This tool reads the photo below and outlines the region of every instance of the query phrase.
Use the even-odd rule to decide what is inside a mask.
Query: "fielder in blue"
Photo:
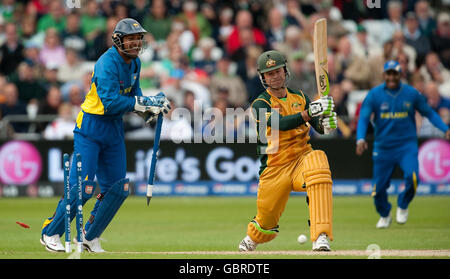
[[[446,138],[450,140],[450,130],[443,122],[439,116],[427,103],[426,98],[414,88],[401,82],[401,68],[398,62],[394,61],[385,62],[383,75],[385,82],[369,91],[362,104],[357,129],[357,135],[356,154],[361,156],[368,147],[365,139],[369,122],[372,114],[374,126],[373,167],[373,195],[376,210],[381,216],[375,228],[388,228],[392,222],[391,211],[391,205],[388,201],[387,191],[394,170],[397,165],[403,170],[405,182],[405,190],[398,195],[396,218],[397,223],[404,224],[408,217],[408,206],[414,197],[419,183],[418,166],[418,148],[415,115],[416,110],[423,116],[428,118],[432,124],[444,132]]]
[[[99,238],[114,216],[128,195],[129,191],[126,175],[126,154],[122,116],[127,112],[134,111],[144,118],[147,123],[156,118],[159,113],[166,113],[169,108],[168,102],[163,93],[150,97],[143,96],[139,84],[139,77],[141,65],[138,56],[142,49],[144,41],[144,35],[147,31],[135,20],[126,17],[117,23],[112,38],[114,45],[100,57],[95,66],[90,89],[81,107],[81,111],[77,118],[74,133],[74,154],[80,153],[82,158],[82,201],[83,205],[92,197],[98,181],[100,191],[90,217],[85,226],[82,239],[84,248],[90,252],[104,252],[100,245]],[[57,252],[66,251],[59,238],[64,234],[64,200],[61,199],[53,216],[45,220],[43,227],[40,241],[48,251]],[[70,192],[71,220],[75,215],[77,179],[74,159],[70,171]]]

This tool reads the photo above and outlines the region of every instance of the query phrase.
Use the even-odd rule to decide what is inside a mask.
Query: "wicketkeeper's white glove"
[[[338,121],[336,112],[331,112],[331,114],[326,116],[324,116],[320,119],[321,123],[321,124],[324,128],[324,130],[333,130],[337,128],[337,125]]]
[[[334,101],[332,97],[330,96],[324,96],[315,101],[311,102],[309,105],[308,111],[308,115],[312,118],[319,116],[324,116],[330,115],[334,108]]]

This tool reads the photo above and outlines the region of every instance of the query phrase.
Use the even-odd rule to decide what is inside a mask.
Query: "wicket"
[[[64,176],[64,191],[65,213],[65,247],[66,253],[71,253],[71,239],[70,241],[71,233],[71,224],[70,187],[70,177],[69,173],[70,167],[69,158],[71,157],[66,152],[63,156]],[[76,195],[76,218],[77,240],[77,252],[82,253],[82,230],[83,224],[82,201],[82,180],[81,173],[82,169],[81,154],[77,153],[75,156],[76,172],[77,176]]]

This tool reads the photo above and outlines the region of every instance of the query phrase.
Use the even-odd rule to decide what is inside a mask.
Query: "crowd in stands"
[[[48,139],[71,138],[75,120],[85,95],[89,91],[94,63],[112,44],[111,36],[117,21],[127,17],[135,18],[149,32],[146,36],[147,45],[140,57],[142,64],[140,83],[143,93],[151,95],[163,91],[171,101],[174,108],[184,108],[190,113],[199,108],[204,111],[211,107],[226,114],[228,108],[247,110],[253,101],[263,90],[256,67],[257,57],[266,50],[277,49],[287,57],[290,74],[289,87],[303,92],[313,99],[317,97],[312,46],[313,23],[324,16],[328,21],[329,71],[332,95],[340,118],[338,132],[330,136],[354,137],[361,102],[369,89],[383,82],[382,69],[384,62],[391,59],[398,60],[402,66],[402,80],[419,90],[447,124],[450,124],[450,24],[449,1],[401,0],[379,1],[379,7],[368,7],[365,1],[331,0],[248,0],[230,1],[208,0],[82,0],[76,1],[54,0],[0,0],[0,121],[9,115],[27,115],[31,118],[42,115],[55,115],[55,119],[33,125],[26,122],[11,122],[0,127],[11,137],[18,133],[37,133]],[[169,113],[164,125],[174,131],[166,137],[183,138],[210,131],[218,119],[196,120],[192,115],[190,122]],[[153,134],[137,115],[130,114],[127,119],[126,134],[128,138],[145,138]],[[418,136],[441,136],[427,120],[417,115]],[[224,121],[223,135],[236,133],[237,126],[249,124],[235,121]]]

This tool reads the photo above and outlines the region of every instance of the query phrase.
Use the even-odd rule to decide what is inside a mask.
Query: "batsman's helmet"
[[[129,54],[123,48],[123,37],[127,35],[137,34],[141,34],[141,36],[140,43],[141,47],[143,42],[144,44],[143,35],[148,32],[135,20],[131,18],[127,18],[120,20],[116,25],[112,35],[112,39],[114,44],[118,49],[127,54]]]
[[[287,61],[283,54],[275,50],[271,50],[263,53],[258,57],[257,62],[257,70],[259,74],[262,83],[265,88],[269,87],[268,86],[266,82],[264,77],[264,73],[277,69],[282,68],[283,66],[286,76],[286,82],[287,82],[290,74],[287,68]]]

